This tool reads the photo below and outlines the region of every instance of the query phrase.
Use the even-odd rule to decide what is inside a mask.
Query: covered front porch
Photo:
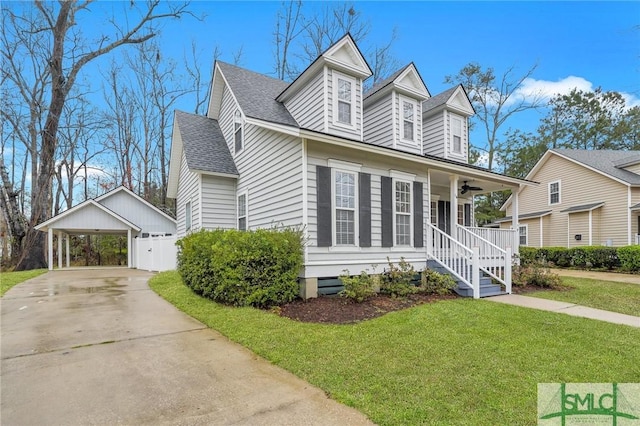
[[[427,262],[431,267],[450,274],[458,281],[461,294],[476,298],[511,292],[511,275],[512,265],[519,252],[518,193],[523,181],[496,174],[495,179],[488,177],[485,170],[477,174],[470,172],[452,174],[450,170],[431,169],[427,172],[430,198],[426,228],[426,246]],[[477,227],[474,212],[474,196],[503,190],[511,190],[514,215],[516,217],[510,229]]]

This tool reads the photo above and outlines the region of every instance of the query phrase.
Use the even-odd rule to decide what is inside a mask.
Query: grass
[[[529,296],[566,302],[631,315],[640,316],[640,284],[623,283],[585,278],[561,277],[563,284],[574,288],[566,291],[539,291],[525,294]]]
[[[640,382],[640,329],[480,300],[462,299],[442,301],[388,314],[372,320],[350,325],[305,324],[280,317],[273,313],[250,308],[232,308],[219,305],[196,295],[183,285],[177,272],[164,272],[150,279],[150,286],[163,297],[185,312],[263,357],[321,388],[331,397],[363,412],[373,421],[381,425],[420,424],[464,424],[485,425],[508,424],[536,424],[537,382]]]
[[[16,285],[25,281],[38,276],[48,271],[45,269],[36,269],[34,270],[23,271],[15,272],[4,272],[0,273],[0,297],[4,295],[7,291]]]

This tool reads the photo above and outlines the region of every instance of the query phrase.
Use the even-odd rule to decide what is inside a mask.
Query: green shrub
[[[358,303],[360,303],[377,294],[374,288],[375,284],[375,277],[369,275],[366,271],[362,271],[359,276],[350,276],[349,271],[344,269],[343,274],[339,277],[345,288],[338,294],[341,296],[352,300]]]
[[[424,269],[421,273],[421,282],[418,291],[422,293],[444,295],[452,292],[456,284],[456,282],[451,276],[439,273],[436,271],[429,269]]]
[[[211,266],[211,248],[215,241],[220,239],[224,231],[220,230],[209,231],[201,230],[201,231],[189,234],[176,242],[178,249],[178,261],[177,268],[185,284],[192,289],[195,293],[203,295],[205,288],[209,290],[213,288],[213,272]]]
[[[632,246],[619,247],[617,250],[617,255],[619,259],[621,267],[624,271],[633,272],[640,272],[640,245],[636,245]]]
[[[264,308],[289,302],[298,296],[298,287],[297,278],[303,262],[303,251],[300,231],[294,230],[260,230],[253,231],[221,230],[199,232],[188,236],[179,241],[178,245],[180,249],[178,268],[186,284],[196,292],[221,303],[239,306],[252,306]]]
[[[556,288],[561,286],[562,282],[560,276],[550,271],[550,269],[543,263],[535,263],[527,266],[517,266],[513,267],[512,280],[513,285],[523,287],[529,285],[544,288]]]
[[[519,246],[519,251],[520,265],[527,265],[535,263],[538,259],[539,251],[537,248],[524,246]]]
[[[390,295],[393,297],[405,297],[417,291],[411,283],[416,275],[416,273],[412,265],[402,258],[396,267],[387,257],[388,263],[388,268],[381,277],[380,290],[381,293]]]

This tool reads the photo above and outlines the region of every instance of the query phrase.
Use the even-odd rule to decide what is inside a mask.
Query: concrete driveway
[[[14,287],[1,300],[1,390],[0,421],[1,425],[158,424],[206,424],[287,425],[370,424],[362,414],[327,398],[323,392],[283,370],[274,366],[179,311],[148,288],[147,281],[152,274],[134,270],[115,268],[54,271]]]

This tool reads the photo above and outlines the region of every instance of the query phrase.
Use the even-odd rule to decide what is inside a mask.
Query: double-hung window
[[[335,170],[334,175],[335,220],[335,245],[355,245],[356,241],[356,189],[357,175],[355,172]]]
[[[398,180],[395,180],[395,232],[395,244],[399,246],[406,246],[411,245],[411,219],[412,205],[411,182]]]
[[[526,246],[528,245],[528,226],[526,225],[520,225],[519,228],[519,245]]]
[[[438,215],[437,217],[438,209],[438,205],[437,201],[431,201],[430,204],[430,223],[437,226],[438,222]]]
[[[549,183],[549,204],[551,205],[560,203],[560,181],[557,181]]]
[[[417,102],[401,97],[402,117],[402,139],[406,142],[416,143],[416,126]]]
[[[246,191],[238,196],[237,201],[237,207],[238,211],[237,215],[238,219],[238,226],[237,224],[239,230],[247,230],[247,222],[248,198]]]
[[[235,153],[240,152],[243,148],[244,140],[244,136],[243,121],[241,111],[237,110],[234,115],[234,131]]]
[[[334,108],[333,117],[333,122],[340,126],[355,127],[356,90],[357,90],[355,79],[337,72],[333,70],[333,92],[334,100],[333,104]]]
[[[462,118],[455,116],[451,116],[451,140],[452,152],[458,154],[462,154]]]

